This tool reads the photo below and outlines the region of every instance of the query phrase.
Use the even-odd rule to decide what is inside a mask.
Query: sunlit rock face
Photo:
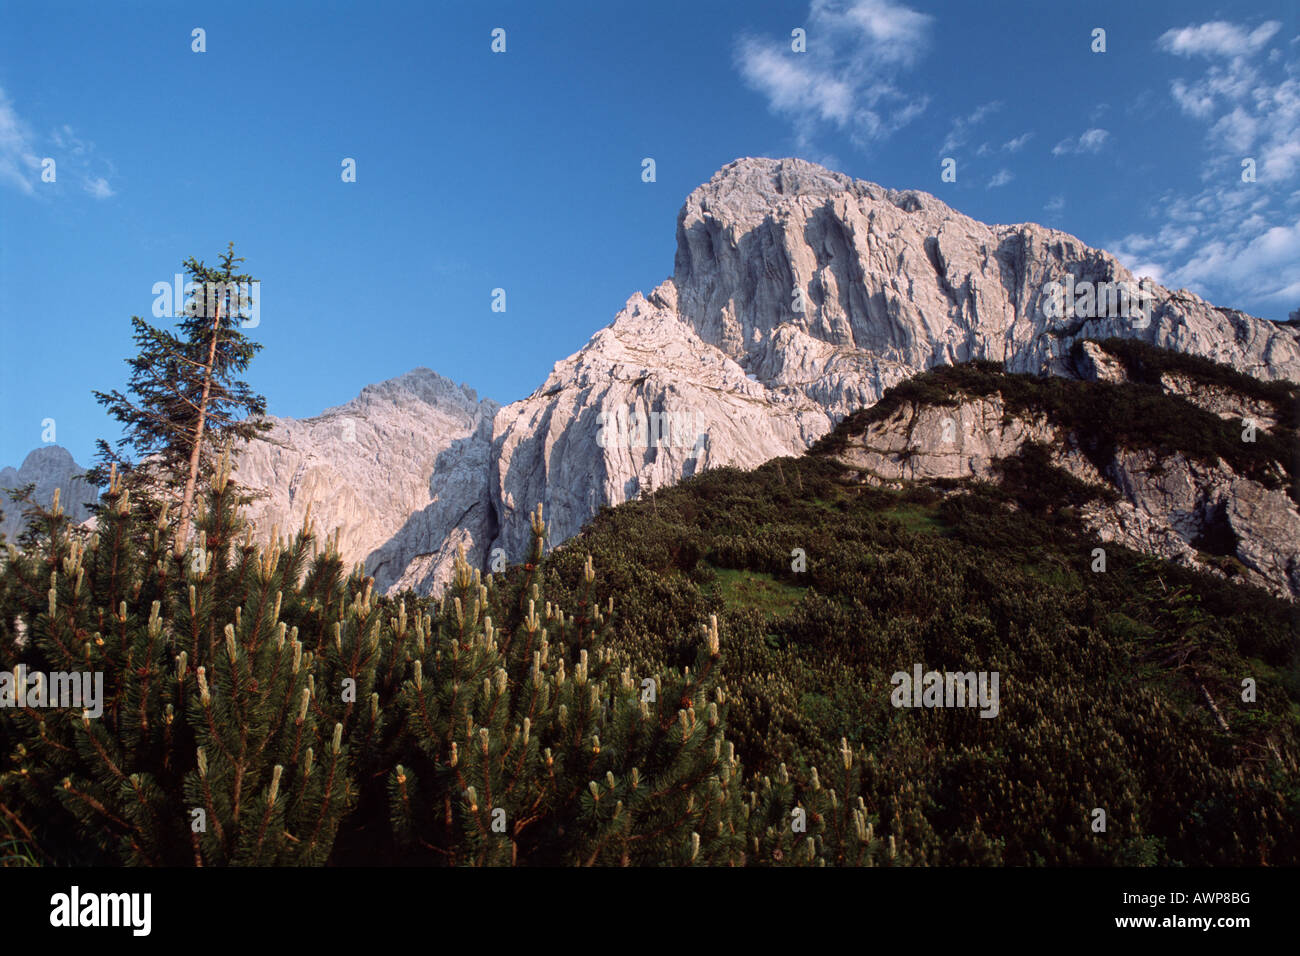
[[[487,571],[495,560],[522,561],[532,508],[542,503],[554,546],[574,534],[604,505],[613,505],[719,465],[753,466],[776,456],[801,453],[846,414],[877,402],[886,388],[932,366],[982,358],[1019,372],[1079,375],[1070,351],[1079,340],[1124,337],[1213,359],[1260,378],[1300,380],[1298,331],[1210,304],[1190,293],[1148,284],[1138,307],[1108,298],[1107,291],[1139,288],[1139,279],[1110,255],[1064,233],[1032,224],[990,225],[965,217],[927,193],[886,189],[800,160],[744,159],[728,164],[688,197],[679,215],[673,276],[646,295],[639,293],[577,353],[556,363],[546,381],[526,398],[501,408],[425,369],[367,388],[356,400],[308,420],[277,419],[269,440],[244,450],[236,477],[269,494],[251,513],[261,534],[301,525],[309,501],[320,530],[338,529],[345,560],[363,562],[382,588],[434,591],[447,581],[457,547]],[[972,470],[1022,437],[1007,433],[992,409],[970,409],[970,460],[935,459],[931,467]],[[1236,521],[1282,531],[1288,519],[1246,494]],[[1260,578],[1279,581],[1276,560],[1260,553]],[[1071,310],[1052,297],[1068,287]]]

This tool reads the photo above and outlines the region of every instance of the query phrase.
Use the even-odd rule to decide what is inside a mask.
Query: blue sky
[[[531,393],[556,361],[581,347],[637,289],[647,291],[672,272],[676,212],[689,191],[740,155],[801,156],[887,186],[928,190],[965,213],[992,222],[1035,221],[1070,231],[1166,283],[1275,320],[1300,307],[1300,25],[1291,0],[1228,7],[1217,3],[894,3],[883,0],[777,3],[162,3],[2,3],[0,21],[0,464],[18,464],[53,418],[57,441],[88,465],[96,438],[115,434],[89,392],[124,384],[132,314],[151,318],[154,282],[169,281],[188,255],[213,262],[231,240],[261,284],[260,325],[249,333],[266,346],[248,375],[276,415],[308,416],[353,397],[364,385],[425,365],[504,403]],[[957,182],[940,181],[942,158],[957,160]],[[341,181],[343,158],[356,159],[357,182]],[[493,288],[506,289],[506,313],[491,311]],[[807,52],[791,51],[792,29],[806,30]],[[657,181],[642,182],[642,158],[655,158]],[[1256,160],[1256,182],[1241,182],[1244,157]],[[1106,30],[1106,52],[1092,53],[1093,29]],[[42,182],[41,160],[55,159],[56,181]],[[490,50],[496,27],[506,29],[506,52]],[[206,52],[192,52],[194,28],[205,30]]]

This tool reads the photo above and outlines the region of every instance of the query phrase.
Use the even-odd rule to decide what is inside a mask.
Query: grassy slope
[[[966,485],[950,496],[927,486],[894,493],[856,485],[825,453],[775,461],[751,472],[719,468],[654,497],[603,511],[582,534],[547,558],[550,586],[573,596],[584,554],[595,555],[602,598],[614,596],[622,650],[639,674],[690,663],[708,614],[720,616],[730,706],[729,731],[748,770],[771,774],[781,760],[801,769],[832,766],[841,736],[870,747],[864,795],[879,819],[928,847],[930,862],[1081,863],[1164,862],[1253,864],[1300,861],[1300,664],[1295,607],[1264,593],[1108,546],[1106,572],[1091,571],[1094,542],[1080,531],[1071,509],[1090,493],[1046,464],[1040,449],[1006,465],[1006,486]],[[1214,418],[1144,385],[1112,386],[1004,375],[986,365],[932,372],[906,383],[821,444],[823,453],[840,445],[845,432],[913,397],[942,401],[953,392],[999,388],[1015,407],[1037,406],[1092,430],[1100,444],[1112,427],[1134,443],[1158,433],[1163,447],[1237,455]],[[916,664],[939,670],[997,670],[1001,677],[1001,714],[984,720],[971,710],[904,710],[890,706],[891,676]],[[1107,810],[1108,831],[1094,834],[1088,825],[1095,807]],[[1241,701],[1241,682],[1249,676],[1258,682],[1258,702]],[[791,571],[795,548],[807,552],[807,571]],[[1223,731],[1206,703],[1208,693],[1231,729]],[[1248,450],[1243,464],[1264,467]]]

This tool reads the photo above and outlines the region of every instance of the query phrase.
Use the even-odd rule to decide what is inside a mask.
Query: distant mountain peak
[[[77,464],[71,453],[61,446],[48,444],[37,447],[27,454],[20,468],[6,467],[0,469],[0,489],[15,489],[30,484],[34,485],[33,498],[40,504],[48,507],[52,501],[54,489],[60,489],[60,504],[73,521],[80,522],[90,516],[89,506],[98,501],[98,489],[81,479],[86,471]],[[4,514],[0,527],[7,540],[13,541],[26,525],[22,507],[3,495],[0,499],[0,509]]]
[[[480,399],[475,389],[465,384],[458,384],[430,369],[420,366],[398,376],[365,386],[357,396],[344,404],[325,409],[317,418],[362,415],[375,406],[391,405],[395,403],[415,403],[448,415],[471,418],[493,414],[500,404],[490,399]]]
[[[53,444],[47,444],[36,447],[28,453],[20,467],[19,471],[28,471],[35,468],[59,468],[80,470],[72,454],[66,449],[61,446]]]

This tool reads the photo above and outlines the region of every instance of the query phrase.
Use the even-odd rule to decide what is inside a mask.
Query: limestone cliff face
[[[323,531],[339,526],[345,558],[366,563],[382,587],[433,590],[447,580],[456,546],[485,568],[496,550],[508,562],[522,559],[532,507],[543,503],[554,545],[577,532],[597,510],[718,465],[752,466],[777,455],[800,453],[845,415],[877,401],[886,388],[934,365],[985,357],[1012,371],[1078,374],[1069,353],[1081,338],[1129,337],[1222,362],[1264,380],[1300,380],[1298,331],[1212,305],[1189,293],[1152,286],[1145,312],[1089,318],[1078,311],[1055,319],[1048,289],[1087,282],[1137,285],[1137,279],[1111,256],[1061,232],[1030,224],[995,226],[972,220],[924,192],[888,190],[799,160],[743,159],[727,165],[688,197],[679,216],[674,274],[646,297],[639,294],[579,352],[557,363],[544,384],[526,398],[500,409],[424,369],[368,389],[356,400],[311,420],[278,419],[270,442],[247,448],[237,470],[239,479],[270,494],[253,515],[263,531],[277,523],[283,533],[302,521],[308,500]],[[917,459],[907,467],[975,469],[1040,426],[1027,422],[1008,432],[992,408],[961,424],[962,433],[987,445],[963,462]]]
[[[1011,372],[1065,373],[1070,349],[1080,338],[1135,337],[1160,347],[1204,356],[1264,379],[1300,379],[1300,337],[1295,329],[1213,306],[1191,293],[1152,285],[1145,316],[1080,317],[1077,312],[1112,312],[1110,302],[1052,319],[1049,286],[1070,281],[1138,285],[1140,280],[1111,256],[1067,234],[1034,224],[990,225],[968,218],[927,193],[889,190],[798,160],[742,159],[727,166],[689,196],[678,220],[678,248],[673,279],[677,311],[700,335],[764,381],[798,386],[840,414],[872,403],[885,386],[932,365],[978,359],[998,360]]]
[[[1300,379],[1300,345],[1295,331],[1239,312],[1218,309],[1191,294],[1153,286],[1142,314],[1052,318],[1045,290],[1065,283],[1139,287],[1138,279],[1111,256],[1063,233],[1033,224],[994,227],[968,218],[925,193],[888,190],[799,160],[743,159],[729,165],[689,196],[678,218],[675,274],[644,299],[635,295],[615,321],[577,354],[559,364],[535,394],[500,411],[495,426],[493,488],[502,521],[498,545],[513,559],[526,541],[526,515],[536,501],[545,502],[555,542],[572,535],[601,504],[617,504],[651,484],[658,487],[714,463],[744,465],[781,454],[797,454],[845,414],[878,401],[886,388],[934,365],[984,358],[1001,362],[1008,371],[1076,374],[1069,356],[1076,341],[1125,336],[1219,361],[1264,379]],[[598,412],[635,404],[644,410],[698,412],[708,453],[696,462],[673,450],[602,450],[594,440]]]
[[[325,534],[338,529],[340,549],[347,563],[363,562],[384,590],[404,581],[420,583],[420,570],[438,566],[448,535],[457,529],[483,542],[493,534],[491,507],[488,502],[486,457],[495,402],[479,399],[474,391],[421,368],[395,379],[367,387],[356,399],[309,419],[276,418],[267,439],[252,442],[239,452],[234,479],[265,496],[253,504],[247,513],[261,537],[290,534],[303,524],[310,506],[313,523]]]
[[[1016,456],[1028,441],[1051,448],[1052,463],[1087,483],[1118,492],[1116,502],[1092,501],[1080,510],[1085,525],[1102,539],[1190,566],[1214,569],[1204,550],[1207,540],[1239,563],[1243,579],[1285,598],[1300,598],[1300,510],[1283,489],[1271,488],[1237,473],[1221,459],[1208,462],[1183,453],[1161,454],[1147,447],[1121,447],[1101,466],[1080,451],[1079,436],[1039,415],[1009,412],[1000,394],[959,400],[950,406],[909,402],[853,436],[837,458],[872,483],[887,485],[936,478],[972,478],[997,481],[996,460]],[[1243,410],[1272,421],[1252,401],[1225,388],[1209,389],[1188,377],[1167,376],[1166,393],[1185,397],[1222,418],[1241,419]],[[1096,367],[1111,381],[1124,380],[1095,344],[1089,350]]]
[[[573,535],[604,504],[616,504],[720,464],[748,467],[805,448],[833,424],[826,410],[795,389],[768,386],[747,376],[739,365],[704,342],[669,308],[636,294],[611,326],[601,331],[580,352],[557,364],[545,383],[531,397],[503,408],[496,417],[492,459],[492,490],[500,512],[501,534],[493,547],[501,547],[510,561],[520,560],[528,543],[528,513],[541,502],[554,543]]]

